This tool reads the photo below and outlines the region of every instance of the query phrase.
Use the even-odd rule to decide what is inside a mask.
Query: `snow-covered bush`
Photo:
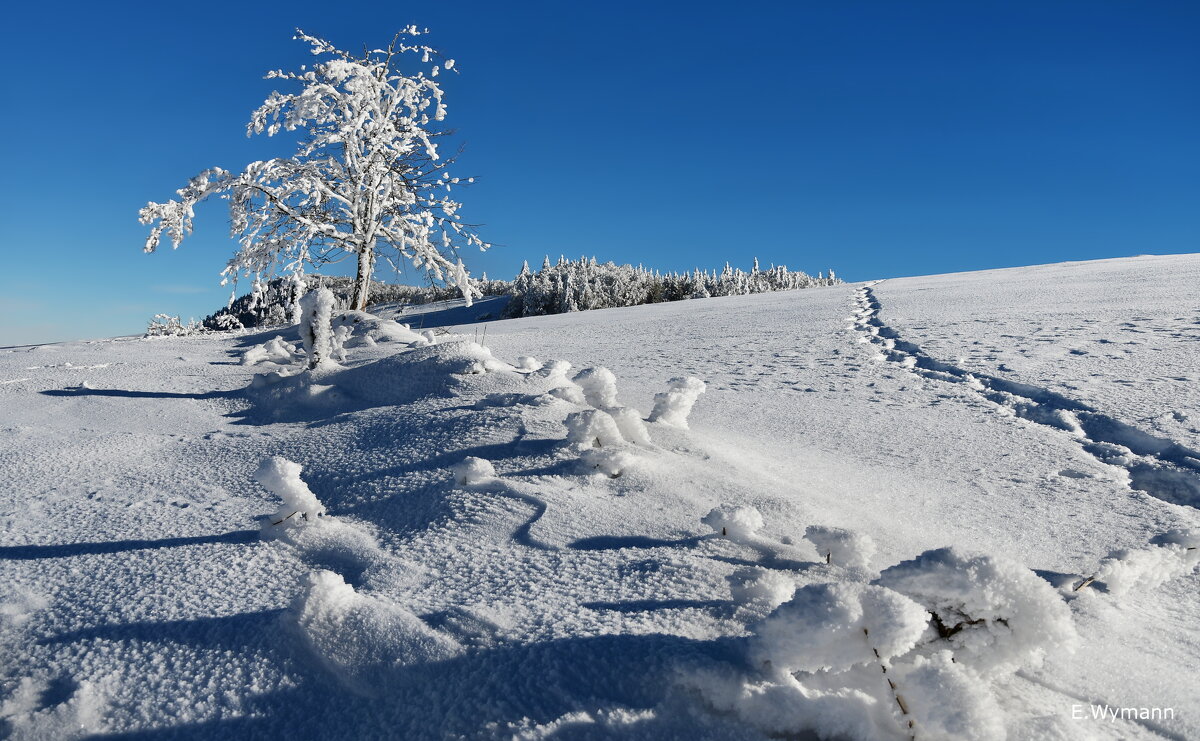
[[[518,358],[516,367],[520,370],[528,372],[534,372],[540,370],[543,366],[537,359],[531,356],[520,356]]]
[[[826,559],[827,563],[848,568],[867,569],[870,565],[870,560],[876,549],[874,542],[868,535],[839,528],[813,525],[807,528],[804,537],[815,546],[820,556]]]
[[[568,432],[568,440],[572,443],[583,448],[619,446],[625,442],[614,419],[606,412],[595,409],[587,409],[569,414],[565,421]]]
[[[201,334],[207,331],[206,326],[192,319],[186,324],[181,323],[179,317],[166,314],[156,314],[149,323],[145,333],[145,337],[164,336],[192,336]]]
[[[916,738],[938,741],[1001,741],[1005,736],[1004,720],[986,682],[970,667],[955,662],[949,651],[926,652],[921,648],[928,638],[930,613],[914,600],[884,586],[851,582],[805,585],[751,628],[753,634],[747,641],[747,659],[760,673],[742,677],[710,671],[699,672],[689,680],[716,709],[735,714],[766,733],[789,736],[813,733],[816,737],[896,740]],[[773,600],[784,591],[784,579],[744,576],[743,589],[755,598]]]
[[[303,296],[300,300],[301,311],[300,334],[308,359],[308,367],[312,369],[333,361],[334,341],[332,328],[333,294],[327,289],[318,289]]]
[[[603,367],[592,367],[581,370],[572,380],[582,389],[586,403],[598,409],[606,409],[617,406],[617,396],[616,377],[611,371]]]
[[[655,405],[649,417],[650,422],[658,422],[688,430],[687,418],[699,396],[705,392],[706,384],[700,379],[692,377],[670,379],[668,391],[655,394]]]
[[[453,466],[452,471],[456,483],[460,485],[472,485],[484,482],[496,478],[496,472],[490,461],[476,457],[468,457]]]
[[[924,552],[918,558],[884,569],[876,583],[905,595],[926,608],[934,616],[928,642],[931,647],[951,649],[956,660],[985,675],[1003,674],[1025,667],[1039,667],[1046,653],[1053,649],[1073,650],[1077,639],[1068,606],[1049,584],[1020,564],[992,556],[967,554],[952,547]]]
[[[1200,529],[1178,529],[1154,537],[1147,548],[1139,549],[1124,549],[1115,551],[1102,560],[1093,580],[1103,583],[1108,593],[1118,596],[1126,594],[1136,589],[1148,590],[1155,589],[1171,579],[1191,573],[1200,562]]]
[[[325,513],[325,508],[301,478],[302,466],[285,458],[276,456],[266,459],[261,463],[254,476],[259,483],[282,500],[282,506],[268,520],[270,526],[294,527],[310,523]]]
[[[233,314],[223,314],[214,320],[214,328],[221,331],[232,331],[244,329],[244,325]]]
[[[637,410],[627,407],[610,407],[605,410],[613,419],[624,439],[628,442],[646,446],[652,444],[645,424]]]
[[[712,529],[716,533],[737,540],[751,539],[757,537],[757,532],[765,525],[762,516],[756,508],[751,506],[738,506],[722,505],[711,510],[701,521]]]
[[[795,672],[840,671],[906,654],[916,646],[928,626],[929,616],[924,608],[909,598],[884,587],[850,582],[808,585],[797,590],[791,599],[754,627],[749,650],[751,658],[757,663],[769,662],[774,671]]]

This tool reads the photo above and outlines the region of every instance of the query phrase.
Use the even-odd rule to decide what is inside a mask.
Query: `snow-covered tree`
[[[460,246],[488,247],[459,216],[460,203],[451,198],[451,189],[461,181],[446,170],[454,159],[440,156],[436,139],[448,133],[442,126],[447,112],[437,75],[454,67],[454,59],[443,59],[417,38],[425,33],[412,26],[398,33],[388,47],[354,55],[299,30],[297,35],[321,61],[295,72],[271,71],[265,76],[300,88],[294,92],[273,92],[251,116],[246,135],[300,130],[304,133],[293,156],[250,163],[239,175],[218,167],[203,171],[177,192],[180,200],[149,204],[139,212],[141,223],[152,226],[144,251],[154,252],[165,232],[176,248],[192,228],[195,205],[215,194],[229,201],[232,234],[241,246],[222,274],[226,278],[253,277],[257,288],[276,272],[302,274],[307,266],[354,256],[358,266],[352,308],[365,308],[376,261],[381,254],[394,264],[405,258],[434,277],[457,287],[469,302],[473,293],[466,269],[456,253]],[[399,72],[398,63],[407,55],[417,56],[423,69],[412,75]]]

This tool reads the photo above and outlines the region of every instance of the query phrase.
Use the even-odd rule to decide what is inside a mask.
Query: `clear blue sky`
[[[238,169],[249,161],[285,154],[278,140],[243,137],[246,117],[273,87],[261,73],[308,62],[307,50],[290,38],[296,25],[346,47],[379,46],[409,22],[431,28],[431,43],[458,61],[461,74],[446,81],[451,122],[467,148],[457,172],[481,179],[462,194],[467,220],[484,223],[483,236],[501,245],[486,255],[465,254],[472,272],[511,278],[523,260],[564,253],[675,270],[773,262],[812,272],[830,267],[852,280],[1126,255],[1200,251],[1200,2],[961,2],[479,2],[433,3],[78,3],[19,3],[5,12],[8,71],[3,78],[5,160],[0,190],[0,345],[140,332],[156,311],[201,317],[225,302],[217,275],[233,250],[222,203],[205,204],[194,235],[178,250],[144,256],[137,210],[149,200],[164,200],[205,166]]]

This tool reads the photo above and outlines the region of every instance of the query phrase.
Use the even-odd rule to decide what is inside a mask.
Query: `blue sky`
[[[6,12],[8,59],[0,132],[8,146],[0,193],[0,345],[137,333],[157,311],[201,317],[225,302],[217,275],[234,249],[222,203],[205,204],[194,235],[178,250],[144,256],[137,210],[149,200],[165,200],[193,174],[213,164],[236,170],[249,161],[287,154],[282,141],[243,136],[246,117],[273,88],[261,73],[308,62],[306,48],[290,38],[296,25],[345,47],[379,46],[409,22],[431,28],[431,43],[456,60],[461,74],[446,81],[450,119],[466,149],[457,172],[480,180],[461,194],[466,220],[483,223],[482,236],[500,245],[487,254],[465,254],[472,272],[511,278],[523,260],[564,253],[675,270],[773,262],[812,272],[832,267],[851,280],[1118,256],[1200,251],[1200,4],[1193,2],[825,2],[653,3],[467,2],[377,3],[352,12],[332,3],[26,3]]]

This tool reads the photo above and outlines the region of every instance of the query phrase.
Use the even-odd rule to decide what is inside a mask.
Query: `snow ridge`
[[[855,294],[855,310],[850,318],[861,342],[874,344],[878,350],[877,360],[895,363],[921,377],[951,383],[963,384],[1010,415],[1071,434],[1078,440],[1083,450],[1101,462],[1124,470],[1128,475],[1130,488],[1168,502],[1200,508],[1200,453],[1177,442],[1153,435],[1101,412],[1084,403],[1047,389],[982,373],[974,373],[927,355],[918,345],[904,339],[881,319],[882,306],[872,288],[883,281],[874,281],[858,289]]]

